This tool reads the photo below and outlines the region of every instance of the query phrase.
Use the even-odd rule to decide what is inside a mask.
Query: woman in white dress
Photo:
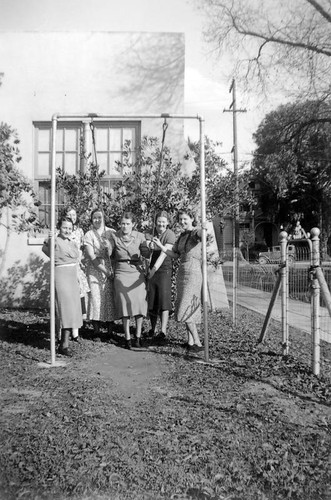
[[[91,214],[91,220],[92,228],[85,234],[84,241],[84,246],[87,259],[87,265],[86,270],[90,291],[87,314],[87,319],[92,321],[95,335],[98,336],[100,332],[100,327],[102,323],[107,323],[108,333],[111,336],[114,316],[113,272],[108,253],[108,243],[111,238],[111,234],[115,232],[115,230],[105,226],[104,215],[100,209],[94,209]]]

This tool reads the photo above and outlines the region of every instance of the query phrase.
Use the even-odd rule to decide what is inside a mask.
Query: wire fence
[[[312,366],[312,327],[314,310],[311,305],[312,287],[312,276],[311,251],[305,247],[296,252],[295,260],[288,258],[287,277],[288,281],[287,306],[287,322],[289,330],[289,354],[299,358]],[[239,261],[237,272],[237,284],[236,297],[238,305],[266,316],[268,312],[280,267],[278,258],[278,264],[269,262],[267,264],[251,263],[244,260]],[[320,354],[320,363],[321,373],[326,372],[331,373],[331,319],[323,296],[321,293],[319,312]],[[222,265],[225,283],[229,301],[233,301],[233,262],[227,262]],[[281,296],[279,292],[271,312],[271,319],[280,322],[280,340],[281,338],[281,327],[283,312],[281,305]],[[331,263],[326,262],[320,266],[329,289],[331,291]],[[287,258],[291,254],[287,253]]]

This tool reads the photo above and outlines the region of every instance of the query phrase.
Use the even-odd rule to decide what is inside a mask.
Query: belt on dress
[[[118,259],[120,260],[116,260],[116,262],[123,262],[131,264],[138,264],[139,262],[139,260],[123,259]]]

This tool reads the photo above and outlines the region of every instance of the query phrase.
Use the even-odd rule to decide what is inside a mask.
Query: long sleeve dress
[[[54,247],[55,267],[55,289],[56,311],[57,316],[62,328],[66,329],[73,328],[79,328],[83,325],[80,297],[80,292],[78,276],[79,251],[76,245],[73,241],[56,236]],[[49,241],[44,243],[42,250],[48,257],[50,254]]]
[[[87,319],[92,321],[109,322],[114,321],[114,299],[113,280],[107,277],[103,272],[96,268],[91,260],[87,258],[86,272],[90,291],[88,303]],[[92,229],[85,234],[84,241],[85,247],[89,246],[93,250],[94,254],[107,269],[111,270],[111,264],[109,260],[107,241],[109,241],[114,230],[110,228],[106,227],[101,235],[96,230]]]
[[[134,231],[129,235],[123,235],[121,229],[111,236],[110,243],[110,250],[114,266],[114,283],[115,319],[120,319],[124,317],[143,316],[147,316],[147,296],[145,270],[144,263],[142,257],[148,257],[150,253],[146,245],[146,239],[143,233]]]
[[[202,280],[201,257],[201,235],[199,229],[194,229],[191,231],[186,231],[180,235],[173,247],[173,251],[180,255],[180,263],[177,276],[177,294],[175,304],[175,317],[177,321],[191,323],[189,322],[201,323],[201,298]]]

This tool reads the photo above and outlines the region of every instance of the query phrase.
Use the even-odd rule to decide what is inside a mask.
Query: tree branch
[[[299,48],[330,57],[331,55],[331,51],[326,49],[321,48],[298,41],[294,42],[287,39],[280,38],[272,35],[268,36],[257,32],[242,28],[237,25],[236,20],[232,17],[233,26],[237,32],[243,35],[261,39],[266,43],[270,42],[295,48]]]
[[[327,21],[331,23],[331,15],[327,13],[319,3],[315,0],[307,0],[307,2],[315,8]]]

